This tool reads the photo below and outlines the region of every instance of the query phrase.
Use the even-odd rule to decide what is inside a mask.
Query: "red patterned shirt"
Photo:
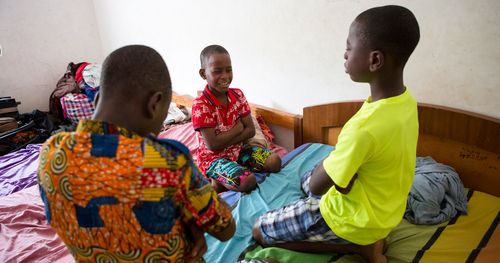
[[[241,143],[235,144],[221,150],[213,151],[209,150],[206,145],[199,130],[203,128],[214,128],[217,134],[228,131],[234,127],[238,119],[242,118],[251,113],[249,105],[243,93],[240,89],[230,88],[228,92],[228,102],[226,106],[222,105],[220,101],[212,94],[207,85],[202,94],[193,101],[192,112],[192,120],[193,126],[197,133],[199,145],[197,152],[197,163],[204,174],[209,165],[215,160],[221,158],[225,158],[236,161],[243,144]]]

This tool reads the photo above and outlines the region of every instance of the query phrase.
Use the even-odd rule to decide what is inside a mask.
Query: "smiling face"
[[[228,90],[233,78],[232,68],[231,61],[229,54],[225,53],[214,53],[209,56],[206,62],[206,66],[200,70],[200,74],[202,78],[206,80],[210,88],[214,92],[221,93],[225,94]]]
[[[355,21],[351,25],[349,32],[348,39],[347,37],[346,51],[344,55],[344,59],[346,60],[344,64],[346,73],[350,75],[351,79],[356,82],[369,82],[370,78],[370,72],[369,68],[370,64],[370,53],[371,51],[363,41],[361,38],[361,24]]]

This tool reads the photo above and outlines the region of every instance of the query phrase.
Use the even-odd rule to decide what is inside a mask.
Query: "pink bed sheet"
[[[47,222],[44,210],[44,206],[39,194],[38,186],[35,185],[30,187],[8,195],[0,197],[0,262],[54,262],[59,263],[74,262],[73,258],[64,244]],[[173,139],[180,141],[188,147],[194,158],[198,143],[191,122],[178,125],[162,133],[158,137]],[[270,142],[270,149],[282,156],[288,153],[286,149]],[[31,175],[30,177],[36,179],[36,176]],[[23,165],[28,166],[21,162]]]
[[[39,194],[38,186],[33,186],[0,198],[0,262],[55,262],[59,263],[74,262],[73,258],[64,244],[49,225],[45,217],[44,206]]]
[[[196,158],[196,150],[198,147],[198,142],[196,137],[196,133],[194,130],[191,122],[177,125],[172,125],[169,129],[160,133],[158,137],[160,138],[173,139],[178,141],[182,143],[187,146],[190,151],[193,158]],[[287,154],[288,152],[284,147],[277,145],[272,142],[268,142],[270,149],[281,157]]]

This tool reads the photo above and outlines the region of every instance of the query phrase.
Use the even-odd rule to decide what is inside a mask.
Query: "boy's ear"
[[[199,71],[199,75],[200,75],[202,79],[206,80],[206,78],[205,69],[201,68]]]
[[[156,91],[148,98],[147,105],[147,117],[152,119],[156,118],[157,114],[160,114],[160,112],[162,108],[163,98],[164,94],[160,91]]]
[[[377,50],[370,52],[370,61],[369,70],[372,72],[374,72],[380,69],[384,64],[384,55],[381,51]]]

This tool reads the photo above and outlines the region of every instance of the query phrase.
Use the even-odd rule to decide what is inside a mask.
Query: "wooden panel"
[[[297,119],[301,119],[300,115],[293,114],[278,110],[263,106],[256,104],[250,104],[253,112],[261,116],[268,122],[278,126],[293,130],[297,124]]]
[[[417,149],[417,156],[430,156],[437,161],[450,166],[456,170],[465,186],[473,189],[500,196],[500,155],[491,152],[471,145],[458,142],[457,141],[426,134],[420,134]]]
[[[172,94],[172,102],[174,102],[178,105],[182,105],[188,107],[192,107],[192,102],[194,98],[188,95],[179,95],[178,93],[174,92]]]
[[[295,117],[294,124],[294,147],[296,148],[302,145],[302,140],[303,122],[303,117],[299,115],[298,114],[296,119]]]
[[[342,127],[332,127],[325,129],[324,135],[325,133],[325,137],[324,141],[328,144],[332,145],[336,145],[338,140],[338,136],[339,136],[342,129]]]
[[[276,125],[294,131],[294,135],[300,135],[294,137],[294,143],[297,148],[302,142],[302,115],[293,114],[279,110],[274,109],[256,104],[249,103],[254,114],[257,114],[262,116],[266,122],[266,123]],[[180,95],[173,91],[172,97],[172,101],[179,105],[183,105],[188,107],[192,107],[192,103],[193,97],[186,95]]]
[[[360,108],[363,102],[361,101],[356,101],[354,102],[344,102],[307,107],[303,109],[303,124],[302,141],[303,143],[310,142],[324,142],[324,129],[335,127],[342,127]]]
[[[494,153],[500,154],[500,120],[486,116],[450,108],[426,104],[419,104],[418,110],[419,114],[420,133],[433,135],[476,146]]]
[[[455,168],[459,174],[465,186],[495,195],[500,197],[500,120],[491,117],[450,108],[426,104],[418,104],[419,126],[418,156],[430,156],[438,161],[449,165]],[[357,112],[362,104],[361,100],[353,102],[344,102],[321,105],[304,108],[303,121],[302,142],[317,142],[331,144],[335,144],[341,127]]]

